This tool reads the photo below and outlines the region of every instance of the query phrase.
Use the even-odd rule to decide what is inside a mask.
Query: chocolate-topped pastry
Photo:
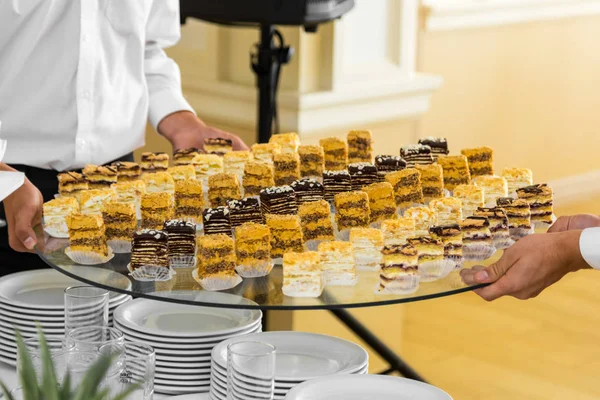
[[[134,233],[132,241],[131,260],[131,268],[135,270],[144,266],[155,266],[169,268],[168,235],[163,231],[151,229],[144,229]]]
[[[466,244],[482,243],[491,244],[492,240],[489,221],[487,217],[479,216],[472,216],[461,221],[460,225],[463,235],[463,242]]]
[[[113,184],[117,182],[117,168],[112,166],[105,166],[93,165],[87,164],[82,172],[88,184],[89,189],[108,189]]]
[[[59,194],[63,197],[73,197],[78,198],[81,192],[87,190],[89,187],[87,182],[82,174],[75,172],[68,171],[60,173],[57,177],[58,179],[58,188]]]
[[[412,144],[414,145],[403,146],[400,150],[400,154],[403,159],[407,162],[408,167],[413,167],[418,164],[424,165],[425,164],[430,164],[434,162],[431,149],[429,146],[420,144]]]
[[[299,205],[308,202],[318,201],[323,199],[324,189],[321,183],[314,179],[309,178],[306,178],[295,181],[290,185],[296,194],[296,200]]]
[[[206,235],[215,234],[225,234],[232,237],[231,225],[229,215],[230,217],[230,213],[228,207],[219,206],[221,207],[208,208],[203,211],[203,216],[204,232]]]
[[[173,160],[175,165],[185,165],[192,164],[194,157],[200,153],[199,148],[190,148],[180,149],[174,152],[173,156]]]
[[[523,199],[516,199],[508,197],[497,198],[497,206],[501,208],[506,212],[509,223],[509,227],[510,231],[518,229],[529,230],[532,228],[531,221],[531,208],[528,202]]]
[[[347,170],[324,170],[323,173],[323,178],[324,196],[325,200],[329,201],[333,201],[335,195],[339,193],[345,192],[352,191],[351,176]]]
[[[111,166],[117,169],[117,182],[123,182],[134,181],[139,179],[141,174],[141,168],[138,163],[121,161],[112,162]]]
[[[553,189],[546,184],[537,184],[517,189],[518,198],[526,201],[530,205],[532,222],[550,225],[553,221]]]
[[[144,152],[141,156],[141,165],[142,173],[149,173],[162,171],[166,171],[168,168],[170,158],[168,154],[164,152]]]
[[[431,153],[436,161],[439,155],[448,155],[449,151],[447,139],[442,137],[437,138],[435,137],[428,137],[424,138],[420,138],[418,142],[419,144],[429,146],[431,149]]]
[[[168,236],[168,248],[170,256],[191,256],[195,255],[196,249],[196,227],[194,223],[182,220],[175,219],[165,222],[163,230]]]
[[[261,190],[260,194],[261,208],[263,214],[277,214],[281,215],[290,214],[297,214],[298,210],[295,190],[288,186],[276,186]]]
[[[224,155],[226,153],[232,151],[233,143],[231,139],[221,138],[204,138],[204,151],[208,154]]]
[[[403,169],[407,167],[406,161],[399,156],[389,155],[377,155],[375,158],[375,165],[377,169],[380,181],[384,181],[387,173],[398,171]]]
[[[379,177],[377,168],[371,163],[365,162],[360,162],[358,163],[353,163],[348,165],[348,171],[350,175],[351,179],[351,184],[352,190],[361,190],[363,187],[379,181]]]
[[[505,249],[513,243],[510,240],[509,222],[506,211],[499,207],[480,207],[475,211],[474,215],[488,218],[490,225],[490,229],[494,246],[499,249]]]
[[[383,257],[381,266],[379,292],[388,293],[413,293],[418,287],[418,251],[416,247],[407,243],[399,245],[387,245],[383,248],[382,253]]]
[[[261,224],[263,221],[263,216],[260,207],[259,199],[254,197],[250,197],[240,200],[232,200],[228,202],[230,224],[234,228],[240,226],[245,223],[249,222],[253,222]]]
[[[451,225],[435,226],[429,227],[429,233],[432,238],[442,241],[444,245],[444,258],[459,261],[463,256],[463,247],[462,232],[459,224],[449,224]]]

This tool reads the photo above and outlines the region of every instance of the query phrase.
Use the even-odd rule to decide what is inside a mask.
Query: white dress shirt
[[[167,57],[163,49],[175,44],[180,38],[179,0],[0,0],[0,119],[2,126],[0,137],[9,141],[4,162],[58,170],[81,168],[87,163],[102,164],[122,156],[143,145],[145,126],[148,119],[154,127],[168,114],[181,110],[193,111],[182,95],[179,69],[175,62]]]
[[[596,227],[583,230],[580,239],[580,251],[584,259],[591,267],[595,269],[600,270],[600,227]]]

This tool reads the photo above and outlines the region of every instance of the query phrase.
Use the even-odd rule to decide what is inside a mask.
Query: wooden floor
[[[575,400],[600,399],[600,288],[600,272],[584,271],[567,277],[535,299],[527,301],[503,299],[488,304],[472,293],[404,305],[358,310],[353,312],[398,352],[433,384],[449,392],[455,400],[484,399],[488,400],[571,399]],[[326,333],[353,339],[351,334],[325,312],[301,312],[294,315],[294,329]],[[600,213],[600,199],[591,199],[587,202],[557,209],[557,216],[579,212]],[[385,365],[373,355],[371,363],[373,373]]]

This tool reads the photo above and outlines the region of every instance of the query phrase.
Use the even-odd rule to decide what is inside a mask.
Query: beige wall
[[[496,149],[496,165],[498,169],[508,165],[532,167],[536,181],[544,181],[582,173],[600,168],[600,161],[597,156],[600,144],[600,48],[598,41],[600,34],[600,17],[596,16],[478,29],[423,33],[420,48],[419,70],[443,75],[444,83],[442,89],[432,97],[432,108],[422,119],[419,130],[421,135],[444,135],[448,137],[453,149],[484,144]]]

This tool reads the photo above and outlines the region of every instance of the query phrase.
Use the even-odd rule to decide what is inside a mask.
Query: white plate
[[[7,197],[23,185],[25,176],[22,172],[4,171],[0,171],[0,201],[4,200]],[[0,141],[0,152],[2,152],[2,144]]]
[[[210,375],[211,367],[204,365],[200,367],[196,368],[191,367],[187,368],[183,366],[180,368],[174,368],[165,366],[157,363],[155,369],[157,373],[164,375],[183,376],[181,380],[186,380],[197,379],[192,376],[206,375]]]
[[[246,391],[261,393],[269,390],[265,387],[258,387],[257,385],[253,385],[243,381],[237,380],[237,386],[244,389]],[[211,376],[213,382],[226,390],[227,386],[227,381],[224,377],[213,374]],[[289,391],[289,388],[280,388],[276,386],[274,390],[275,394],[283,396]]]
[[[197,386],[181,387],[177,385],[159,385],[155,384],[154,387],[155,392],[165,394],[174,394],[189,393],[204,392],[208,392],[210,388],[210,385]]]
[[[24,335],[30,334],[31,335],[37,335],[38,333],[37,328],[33,327],[11,326],[11,325],[0,322],[0,331],[10,335],[14,335],[14,334],[17,329]],[[48,335],[65,335],[64,326],[63,328],[43,329],[44,332]]]
[[[212,362],[208,361],[190,361],[184,360],[180,358],[176,358],[177,361],[173,361],[165,360],[161,358],[157,358],[156,362],[157,366],[160,366],[166,368],[170,368],[193,369],[199,369],[210,368]]]
[[[286,381],[282,382],[276,380],[275,383],[276,389],[284,390],[288,390],[293,387],[303,382],[304,381]],[[211,367],[213,367],[212,371],[214,375],[218,377],[223,381],[227,381],[227,374],[226,370],[222,369],[216,363]],[[368,374],[368,365],[365,365],[364,367],[352,374]],[[252,384],[256,381],[249,377],[240,377],[240,379],[247,383]],[[263,384],[260,381],[259,384]]]
[[[183,381],[171,379],[165,379],[155,378],[154,383],[156,385],[170,386],[189,387],[194,387],[201,386],[210,385],[210,377],[204,379],[196,381]]]
[[[157,369],[155,376],[160,379],[164,379],[180,381],[192,381],[205,380],[210,378],[210,369],[204,373],[200,372],[193,374],[178,374],[164,373]],[[197,371],[202,371],[201,369]]]
[[[351,373],[358,370],[368,362],[368,354],[363,348],[351,342],[334,337],[310,333],[290,331],[286,332],[264,332],[228,339],[215,347],[212,354],[213,360],[223,368],[227,367],[227,346],[232,343],[243,341],[250,341],[254,340],[271,344],[276,347],[276,381],[302,381],[328,375]]]
[[[321,378],[309,381],[297,386],[288,393],[286,400],[361,400],[366,399],[389,400],[453,400],[447,393],[433,386],[420,382],[404,378],[376,375],[368,375],[352,376],[337,376]]]
[[[46,321],[40,321],[37,319],[24,319],[15,317],[16,314],[8,313],[0,310],[0,321],[10,324],[23,325],[23,326],[36,327],[38,323],[43,327],[53,328],[57,328],[64,327],[64,319],[54,321],[50,322]]]
[[[209,397],[210,397],[208,393],[197,393],[195,394],[191,394],[176,396],[170,397],[165,400],[210,400]]]
[[[211,387],[211,391],[213,391],[215,395],[219,395],[219,398],[227,399],[227,390],[222,388],[221,386],[213,385]],[[274,400],[284,400],[285,397],[281,395],[274,395]],[[248,400],[252,400],[253,398],[248,396]]]
[[[115,325],[127,335],[138,340],[151,343],[157,347],[168,349],[202,349],[211,348],[222,341],[237,336],[258,332],[262,329],[261,322],[241,331],[231,334],[206,338],[205,339],[183,340],[182,341],[178,338],[169,339],[147,335],[132,330],[123,325],[115,318],[114,321]]]
[[[148,335],[170,338],[183,338],[198,339],[235,333],[255,324],[262,316],[262,312],[258,310],[228,309],[213,308],[162,302],[145,299],[136,299],[118,308],[114,315],[119,324],[138,332],[143,332]]]
[[[64,289],[70,286],[84,285],[80,282],[52,269],[41,269],[16,273],[0,278],[0,302],[12,307],[32,310],[39,315],[41,309],[57,313],[64,313]],[[110,281],[112,286],[125,290],[131,289],[131,283],[128,278],[116,272],[95,268],[78,267],[78,274],[83,277],[89,275],[106,282]],[[123,294],[111,292],[110,297],[120,299]]]

